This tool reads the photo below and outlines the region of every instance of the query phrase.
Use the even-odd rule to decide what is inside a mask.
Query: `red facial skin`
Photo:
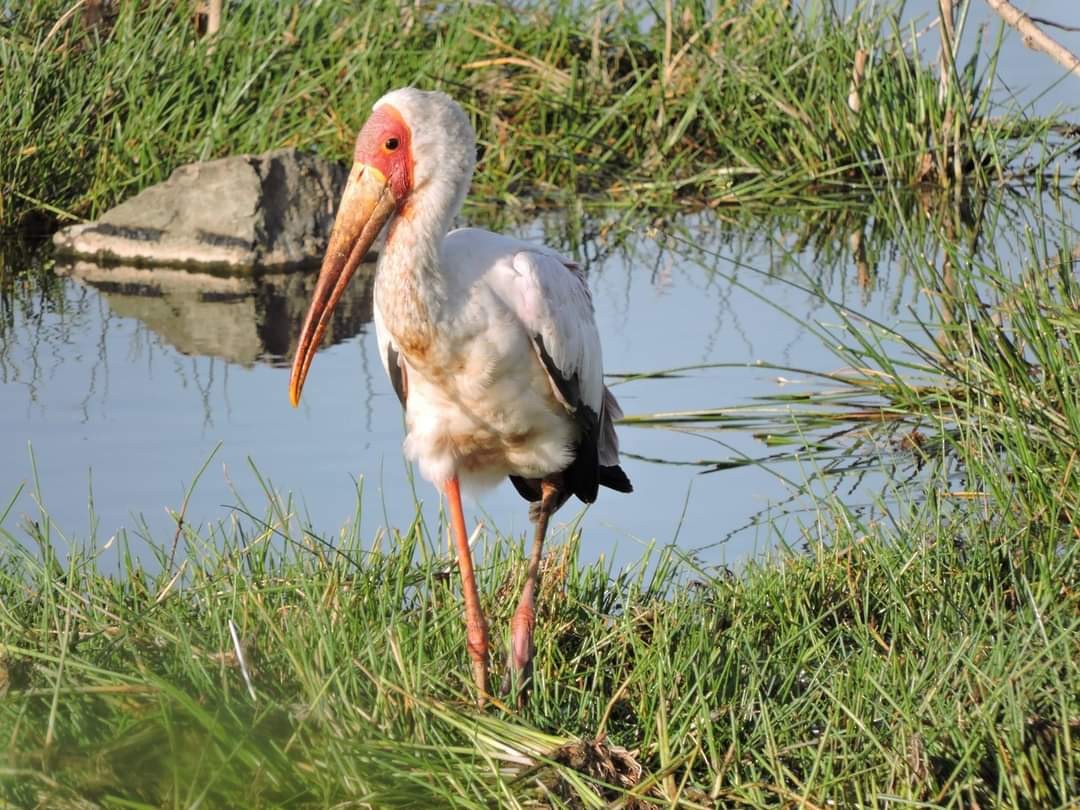
[[[384,104],[375,110],[358,135],[354,155],[355,162],[371,166],[379,171],[386,177],[399,209],[403,206],[412,187],[413,165],[410,130],[400,114],[392,105]],[[398,141],[396,147],[391,149],[394,140]]]

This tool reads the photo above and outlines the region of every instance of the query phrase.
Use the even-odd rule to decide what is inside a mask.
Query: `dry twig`
[[[1030,17],[1006,0],[986,0],[987,4],[1010,26],[1021,34],[1024,45],[1030,49],[1045,53],[1076,76],[1080,78],[1080,58],[1054,40],[1036,26]]]
[[[941,41],[939,59],[939,101],[944,101],[947,95],[949,85],[952,80],[956,33],[955,31],[956,11],[954,0],[939,0],[939,19],[941,23],[940,34]]]
[[[208,37],[214,35],[219,30],[222,17],[223,0],[209,0],[208,5],[207,24],[206,34]]]
[[[861,104],[860,87],[865,76],[865,71],[869,55],[868,51],[862,49],[858,49],[855,54],[851,82],[849,88],[849,93],[847,102],[850,109],[856,114],[860,112]]]

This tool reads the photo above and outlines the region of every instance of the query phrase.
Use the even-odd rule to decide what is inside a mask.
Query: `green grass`
[[[552,551],[545,564],[534,699],[522,714],[498,704],[482,713],[471,707],[457,577],[419,525],[372,548],[354,534],[321,539],[299,525],[288,503],[269,494],[267,513],[181,533],[188,560],[176,571],[165,568],[171,541],[163,538],[153,575],[121,549],[119,571],[102,571],[87,548],[63,553],[45,515],[21,533],[6,527],[0,593],[2,789],[14,806],[518,806],[834,806],[1061,807],[1080,790],[1080,655],[1080,560],[1067,532],[1024,528],[1011,513],[989,514],[983,523],[931,501],[913,505],[890,526],[863,526],[837,504],[822,504],[814,529],[829,541],[750,563],[739,576],[699,570],[671,549],[655,549],[636,566],[620,572],[578,562],[576,538]],[[525,565],[519,541],[490,535],[479,576],[499,650]],[[228,626],[234,622],[255,695],[249,695]]]
[[[509,14],[501,5],[424,9],[413,19],[393,5],[239,4],[211,51],[175,2],[126,3],[106,27],[84,29],[77,15],[52,30],[68,4],[42,0],[6,17],[0,47],[0,191],[4,225],[93,214],[191,160],[294,143],[343,159],[372,99],[406,80],[450,89],[471,108],[484,144],[474,215],[498,217],[519,204],[554,204],[569,190],[666,214],[650,222],[667,243],[704,250],[667,217],[673,206],[817,198],[775,242],[775,275],[821,296],[829,279],[800,273],[795,253],[812,249],[816,268],[856,268],[870,289],[883,254],[931,301],[915,337],[837,303],[811,329],[848,370],[809,394],[690,414],[637,416],[637,423],[758,430],[781,456],[800,462],[812,493],[833,463],[859,465],[902,454],[918,472],[907,484],[890,477],[872,515],[818,494],[799,534],[735,573],[705,569],[673,548],[655,547],[625,571],[581,560],[577,534],[553,545],[545,563],[533,700],[526,709],[472,707],[458,579],[437,528],[417,520],[403,535],[326,534],[298,519],[292,502],[266,487],[265,505],[166,537],[68,542],[46,512],[17,525],[12,501],[0,505],[0,795],[12,807],[497,807],[1067,807],[1080,798],[1080,330],[1074,230],[1050,228],[1061,212],[1039,211],[1020,266],[1011,266],[986,240],[1015,217],[1008,205],[986,195],[902,193],[906,185],[960,185],[970,193],[1046,131],[987,117],[993,69],[964,70],[940,103],[935,74],[890,36],[886,17],[837,18],[817,5],[801,18],[773,3],[720,3],[714,16],[610,17],[581,4]],[[510,612],[525,570],[521,539],[494,531],[481,540],[480,588],[494,634],[497,682]],[[36,295],[55,298],[55,277],[14,255],[0,264],[5,324]],[[857,116],[846,105],[855,46],[874,51]],[[607,232],[609,250],[641,220],[619,211],[608,220],[569,219]],[[749,207],[706,220],[709,228],[742,232]],[[829,193],[855,189],[866,205],[833,205]]]
[[[591,197],[632,208],[715,205],[755,200],[802,199],[890,182],[904,185],[993,179],[1016,169],[1013,156],[1045,144],[1050,124],[989,108],[995,81],[995,42],[987,41],[977,62],[959,66],[941,99],[937,74],[911,46],[915,32],[898,30],[895,11],[861,11],[843,17],[830,3],[811,2],[785,10],[783,4],[730,0],[715,5],[692,3],[611,14],[606,4],[416,4],[403,11],[397,3],[229,3],[224,27],[211,43],[197,35],[188,3],[158,0],[114,4],[106,21],[88,25],[64,0],[12,5],[0,21],[0,226],[42,229],[72,217],[91,217],[191,161],[294,145],[347,161],[356,132],[375,98],[394,86],[411,83],[448,90],[466,105],[478,128],[482,155],[473,196],[475,216],[496,218],[508,207],[561,204]],[[859,49],[870,54],[857,114],[848,107],[853,62]]]

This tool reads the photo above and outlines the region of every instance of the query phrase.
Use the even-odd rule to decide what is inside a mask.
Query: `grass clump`
[[[622,572],[578,561],[576,536],[546,559],[538,632],[537,683],[531,705],[521,714],[499,704],[482,713],[470,707],[457,572],[429,545],[420,523],[370,549],[348,532],[330,544],[298,525],[288,503],[273,497],[263,520],[238,512],[221,524],[180,532],[188,554],[178,570],[167,568],[168,549],[162,543],[153,575],[122,550],[120,571],[106,572],[88,547],[61,558],[45,516],[17,533],[4,528],[0,601],[0,735],[8,748],[0,768],[0,791],[18,806],[321,806],[806,807],[900,805],[1062,807],[1080,788],[1079,547],[1057,532],[1018,531],[1008,514],[979,522],[924,501],[887,528],[862,525],[838,506],[822,509],[815,530],[829,540],[753,562],[739,575],[705,571],[664,548]],[[498,650],[525,569],[521,542],[490,536],[479,575]]]
[[[947,199],[912,210],[902,199],[873,201],[874,209],[892,212],[887,224],[891,248],[899,257],[888,283],[898,290],[906,284],[921,300],[910,303],[908,322],[890,326],[824,294],[830,279],[807,272],[785,244],[776,244],[785,273],[780,279],[819,299],[826,314],[804,327],[835,355],[840,369],[828,372],[761,365],[807,381],[805,390],[764,396],[751,403],[626,417],[627,424],[698,431],[751,430],[770,450],[762,456],[703,460],[701,466],[719,470],[751,464],[796,461],[812,463],[819,474],[842,475],[881,469],[885,458],[892,486],[908,471],[914,493],[925,492],[924,470],[939,466],[953,477],[948,487],[995,509],[1019,510],[1026,531],[1051,523],[1074,527],[1080,520],[1080,290],[1077,280],[1080,250],[1066,211],[1075,200],[1037,196],[1034,202],[1011,203],[1012,191],[980,197],[977,205]],[[866,245],[880,252],[874,233],[857,222],[825,236],[834,254],[844,231],[857,235],[850,258],[861,285],[876,273],[866,262]],[[706,365],[626,376],[631,379],[687,374],[710,368]],[[701,253],[703,249],[676,233],[666,237]],[[1010,240],[1017,242],[1013,257],[1002,247]],[[817,256],[815,272],[830,259]],[[1022,214],[1035,212],[1029,223]]]
[[[920,60],[911,35],[898,32],[896,11],[858,11],[845,17],[830,3],[782,4],[736,1],[612,13],[606,4],[448,5],[370,3],[359,9],[332,3],[230,3],[224,27],[211,39],[200,38],[187,4],[164,0],[104,4],[105,15],[68,14],[69,2],[45,0],[8,8],[1,19],[0,64],[5,90],[0,100],[0,224],[47,227],[70,217],[92,217],[187,162],[290,145],[315,149],[333,159],[348,160],[356,131],[376,98],[391,87],[409,83],[446,89],[466,104],[478,128],[482,153],[474,193],[480,211],[496,212],[507,204],[565,204],[569,196],[596,195],[631,206],[707,205],[842,191],[888,180],[899,183],[948,182],[1005,171],[1012,157],[1046,136],[1048,124],[988,114],[994,61],[956,71],[944,94],[932,68]],[[851,79],[855,62],[863,64],[858,82]]]

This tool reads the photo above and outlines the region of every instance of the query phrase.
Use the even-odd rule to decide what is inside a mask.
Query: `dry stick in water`
[[[956,9],[953,0],[939,0],[939,19],[941,23],[939,34],[941,40],[939,58],[939,102],[944,102],[952,76],[955,36],[955,27]]]
[[[208,4],[206,36],[211,37],[219,30],[221,22],[223,5],[223,0],[209,0]]]
[[[949,97],[949,88],[953,81],[956,33],[955,29],[957,9],[953,0],[939,0],[940,40],[939,67],[939,103],[944,104]],[[961,179],[960,163],[951,144],[955,117],[955,107],[951,102],[947,107],[940,129],[938,141],[939,145],[939,179],[944,185],[946,181],[949,159],[953,155],[956,168],[956,180]]]
[[[1032,15],[1028,15],[1029,19],[1036,24],[1051,27],[1070,32],[1080,32],[1080,26],[1072,26],[1064,24],[1045,18]]]
[[[860,112],[861,106],[860,87],[865,76],[865,70],[869,55],[868,51],[862,49],[858,49],[855,54],[852,75],[847,103],[852,112],[856,114]]]
[[[1080,77],[1080,58],[1058,43],[1037,27],[1030,17],[1006,0],[986,0],[987,4],[1010,26],[1021,34],[1024,45],[1030,49],[1042,52],[1051,57],[1075,76]]]

